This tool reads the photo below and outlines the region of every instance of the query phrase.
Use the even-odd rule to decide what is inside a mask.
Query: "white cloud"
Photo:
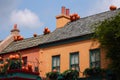
[[[20,26],[30,28],[36,28],[42,26],[42,23],[40,21],[38,16],[33,12],[28,9],[23,9],[25,10],[16,10],[12,12],[10,19],[11,23],[14,24],[16,23],[17,24]]]

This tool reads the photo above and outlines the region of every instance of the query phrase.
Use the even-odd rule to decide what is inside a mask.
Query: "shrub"
[[[106,72],[106,70],[99,68],[86,68],[83,73],[83,75],[85,75],[87,77],[92,77],[95,76],[93,77],[97,76],[95,77],[99,76],[103,76]]]
[[[13,55],[10,55],[9,58],[4,61],[0,56],[0,74],[6,74],[8,70],[19,69],[23,68],[22,67],[22,64],[20,56],[16,54],[15,56],[17,57],[13,57]]]
[[[95,38],[97,38],[100,43],[100,46],[105,49],[106,53],[107,53],[106,56],[109,60],[110,58],[110,62],[108,68],[113,72],[117,79],[118,80],[120,80],[120,73],[119,75],[120,71],[120,13],[114,17],[104,21],[99,25],[95,28]]]
[[[58,76],[59,76],[59,72],[49,72],[46,74],[47,78],[49,78],[51,80],[57,80]]]
[[[64,80],[76,80],[79,76],[79,72],[76,70],[67,70],[64,72],[63,73]]]

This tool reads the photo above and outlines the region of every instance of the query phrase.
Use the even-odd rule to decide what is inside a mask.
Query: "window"
[[[95,50],[90,50],[90,67],[92,68],[96,67],[100,67],[100,49],[93,49]]]
[[[36,66],[35,65],[34,70],[35,72],[39,72],[39,68]]]
[[[52,70],[56,69],[59,73],[60,71],[60,55],[56,56],[52,56]]]
[[[27,64],[27,56],[23,57],[22,56],[23,63],[24,61],[23,65],[26,66]]]
[[[71,53],[70,56],[70,66],[71,70],[73,67],[74,69],[79,71],[79,52],[73,52],[75,53]]]

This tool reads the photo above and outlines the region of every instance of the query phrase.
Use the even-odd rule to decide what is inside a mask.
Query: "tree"
[[[120,80],[120,75],[119,77],[120,71],[120,14],[116,15],[116,16],[106,20],[101,23],[100,25],[95,28],[95,36],[99,41],[101,45],[101,47],[105,48],[106,49],[106,53],[107,53],[106,57],[110,59],[111,63],[110,61],[109,67],[112,71],[117,77],[117,80]]]

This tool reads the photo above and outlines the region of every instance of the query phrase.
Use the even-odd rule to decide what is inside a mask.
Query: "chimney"
[[[19,31],[20,32],[18,28],[17,29],[17,24],[14,24],[14,28],[11,30],[11,34],[15,36],[15,35],[19,35]]]
[[[18,36],[20,31],[19,30],[18,28],[17,30],[17,24],[15,24],[13,29],[11,31],[11,35],[10,35],[0,43],[0,52],[2,52],[10,43],[14,41],[14,36]]]
[[[65,14],[66,9],[65,8],[63,5],[61,9],[61,14]]]
[[[68,17],[70,13],[69,9],[66,9],[66,14]]]
[[[56,28],[60,28],[65,26],[69,21],[70,23],[70,17],[69,13],[70,15],[70,10],[65,8],[63,5],[61,9],[61,14],[57,16],[56,17]]]

